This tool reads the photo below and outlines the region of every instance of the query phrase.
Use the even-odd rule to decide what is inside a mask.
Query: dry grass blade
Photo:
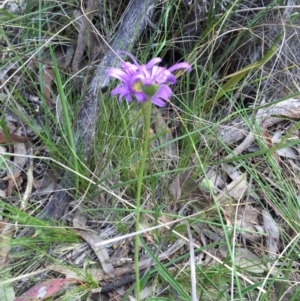
[[[26,189],[22,198],[21,205],[21,209],[24,210],[25,210],[28,202],[31,196],[33,185],[33,162],[32,158],[28,158],[28,162],[27,177],[27,182]],[[32,155],[32,151],[31,146],[29,150],[28,149],[28,154],[31,155]]]
[[[185,224],[186,224],[189,242],[190,258],[191,277],[192,296],[192,301],[196,301],[199,300],[197,296],[196,276],[196,272],[195,268],[196,264],[194,248],[193,243],[193,239],[189,223],[186,220]]]

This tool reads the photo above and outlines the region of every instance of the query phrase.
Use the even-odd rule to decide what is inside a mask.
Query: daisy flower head
[[[175,70],[184,69],[191,71],[191,66],[187,63],[184,62],[176,64],[169,68],[165,68],[157,65],[163,60],[160,58],[154,58],[147,63],[140,65],[132,54],[123,51],[120,53],[124,53],[130,57],[133,63],[127,62],[121,62],[121,68],[109,68],[107,74],[108,76],[116,78],[122,82],[110,92],[112,96],[119,95],[119,102],[124,98],[131,103],[133,95],[139,102],[143,102],[151,98],[151,102],[160,107],[165,106],[172,94],[172,89],[168,86],[176,83],[176,77],[172,74]]]

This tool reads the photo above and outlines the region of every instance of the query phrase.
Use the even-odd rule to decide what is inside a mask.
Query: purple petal
[[[128,89],[119,89],[117,92],[118,92],[117,94],[119,94],[118,100],[119,100],[120,103],[124,97],[127,100],[125,101],[131,102],[132,100],[131,94]],[[116,91],[115,93],[113,94],[116,94]],[[114,90],[116,90],[115,88]]]
[[[134,73],[138,72],[138,68],[137,66],[132,64],[128,62],[123,62],[122,61],[121,66],[124,71],[125,72],[131,74],[136,74]]]
[[[127,102],[132,102],[132,98],[130,93],[127,94],[122,96],[123,98],[124,96]]]
[[[167,70],[164,72],[165,73],[161,75],[160,82],[164,84],[166,83],[175,84],[176,82],[176,77]]]
[[[121,86],[117,86],[116,88],[111,91],[111,95],[114,96],[118,94],[119,94],[119,100],[126,95],[130,95],[131,94],[130,90],[126,87]]]
[[[153,67],[157,64],[161,62],[162,60],[161,58],[157,57],[158,58],[154,58],[149,61],[146,65],[147,70],[148,69],[151,69]]]
[[[156,105],[160,107],[161,107],[165,106],[167,101],[169,101],[170,98],[172,94],[172,90],[166,85],[161,85],[161,86],[157,92],[151,99],[152,102]]]
[[[138,102],[143,102],[147,100],[147,96],[142,92],[137,92],[135,93],[134,94],[136,98],[137,98]]]
[[[160,107],[164,107],[166,104],[166,102],[155,96],[155,98],[154,96],[151,100],[151,102]]]
[[[155,93],[155,97],[157,97],[161,98],[165,100],[169,100],[172,95],[172,90],[166,85],[161,85],[156,94]]]
[[[152,76],[156,83],[160,84],[164,84],[169,83],[174,84],[176,81],[176,77],[167,69],[162,67],[156,66],[154,66],[152,70]]]
[[[142,76],[141,78],[144,78],[151,77],[151,72],[148,71],[152,71],[148,69],[146,65],[141,65],[139,69],[140,73]]]
[[[167,69],[159,66],[153,66],[152,70],[151,71],[151,78],[153,78],[154,79],[156,83],[163,82],[165,82],[166,79],[165,72]]]
[[[176,64],[169,68],[168,67],[169,72],[173,72],[174,70],[181,69],[186,69],[190,72],[192,69],[192,67],[187,63],[184,62]]]
[[[135,57],[130,53],[123,50],[118,51],[118,54],[124,54],[130,57],[136,66],[140,66],[139,65],[137,62]]]
[[[126,73],[122,70],[121,69],[112,67],[113,68],[108,69],[107,74],[108,76],[117,78],[118,79],[122,81],[122,82],[126,82],[127,81],[129,77],[127,73]]]
[[[118,94],[121,94],[121,87],[118,86],[111,91],[111,95],[114,96]]]
[[[142,80],[143,85],[145,86],[149,86],[153,85],[153,80],[150,78],[146,78]]]
[[[136,72],[135,74],[131,76],[129,81],[130,83],[131,84],[137,81],[138,80],[143,80],[144,78],[148,78],[144,76],[144,74],[140,72]]]

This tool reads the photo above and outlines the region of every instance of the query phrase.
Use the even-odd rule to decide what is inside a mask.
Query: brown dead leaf
[[[192,178],[191,173],[192,172],[184,172],[184,173],[177,175],[171,183],[169,187],[169,190],[176,202],[181,196],[185,199],[192,199],[198,197],[203,194],[199,186],[196,181]]]
[[[218,193],[216,192],[220,189],[223,189],[225,185],[225,183],[221,176],[216,172],[215,168],[211,168],[211,167],[207,169],[206,174],[207,179],[208,179],[213,186],[212,188],[214,193]]]
[[[0,71],[0,84],[4,85],[5,83],[9,82],[13,82],[15,83],[19,81],[20,77],[20,73],[18,70],[16,61],[7,65],[6,64],[4,65],[2,64]],[[3,7],[1,6],[0,6],[1,9]]]
[[[144,240],[147,245],[149,244],[153,244],[154,238],[152,232],[148,231],[149,232],[145,232],[140,236],[142,236]],[[140,230],[145,230],[149,228],[150,227],[148,223],[147,224],[147,219],[146,217],[142,215],[141,218],[142,222],[140,224]]]
[[[264,233],[264,229],[260,223],[260,218],[261,214],[260,210],[249,205],[244,205],[246,206],[240,206],[238,212],[236,219],[236,225],[240,228],[246,230],[243,234],[245,238],[254,241],[256,241],[261,238]]]
[[[158,221],[162,224],[168,223],[172,221],[172,218],[166,215],[160,215],[158,219]]]
[[[287,148],[283,148],[276,151],[276,154],[282,157],[288,158],[296,160],[300,159],[299,158],[299,154],[295,148],[289,147],[285,147]],[[275,145],[279,143],[280,143],[282,135],[281,130],[280,132],[279,130],[275,132],[272,138],[272,144]]]
[[[52,101],[51,92],[51,87],[54,77],[54,73],[53,68],[44,68],[43,70],[43,74],[44,92],[44,96],[48,106],[50,108],[54,107],[54,102]]]
[[[61,291],[66,289],[70,284],[76,283],[79,282],[75,279],[69,278],[66,278],[62,279],[53,279],[42,282],[34,286],[20,296],[15,299],[14,301],[40,301],[45,300]]]
[[[268,235],[266,238],[266,247],[269,252],[270,259],[271,258],[275,258],[278,250],[279,234],[279,230],[276,224],[269,214],[266,210],[263,210],[262,215],[263,219],[263,223],[265,231]]]
[[[171,194],[174,198],[175,201],[179,200],[179,199],[181,195],[181,190],[179,178],[179,174],[178,176],[177,174],[169,186],[169,190]]]
[[[21,136],[13,134],[8,133],[6,137],[1,129],[0,131],[0,144],[13,143],[25,143],[31,140],[31,138],[29,137]]]
[[[5,219],[0,222],[0,266],[3,267],[8,263],[8,256],[10,249],[10,245],[9,240],[12,233],[11,229],[14,227],[12,226],[10,222],[9,224],[7,219]]]
[[[34,193],[36,195],[43,196],[48,195],[52,192],[57,188],[57,182],[58,180],[56,174],[53,170],[47,170],[41,180],[34,179],[34,180],[33,184],[36,190]]]
[[[85,226],[86,221],[84,217],[82,216],[76,216],[73,220],[73,225],[77,228],[82,228],[74,230],[91,246],[91,247],[94,251],[100,262],[105,273],[109,274],[113,279],[114,277],[114,268],[112,264],[113,263],[109,263],[109,256],[108,252],[106,248],[102,246],[97,246],[97,243],[98,244],[102,241],[99,235],[94,232],[90,231],[89,229],[83,230],[81,229],[86,227]]]
[[[264,140],[266,147],[271,148],[273,146],[271,137],[269,133],[268,129],[265,123],[263,122],[261,126],[261,133],[262,137]]]
[[[247,190],[247,183],[245,179],[245,174],[244,176],[243,174],[239,176],[224,188],[222,192],[216,197],[219,202],[225,202],[227,197],[231,197],[236,200],[240,200]]]
[[[255,273],[263,273],[267,270],[263,263],[261,258],[260,258],[249,250],[245,248],[237,248],[235,249],[234,260],[235,264],[244,270],[248,272]]]
[[[4,180],[8,180],[7,190],[7,196],[10,197],[12,196],[12,191],[14,186],[19,187],[20,187],[23,181],[22,176],[21,178],[19,173],[15,178],[11,178],[7,179],[7,177],[6,176]]]
[[[235,265],[241,268],[246,271],[254,273],[263,273],[267,270],[261,258],[256,255],[249,250],[245,248],[241,248],[237,247],[234,249],[233,260],[235,264]],[[221,258],[227,258],[228,256],[228,248],[224,245],[219,248],[218,250],[219,254],[220,252]]]
[[[16,185],[17,187],[21,185],[22,181],[22,179],[20,176],[23,169],[26,164],[27,160],[26,154],[27,152],[26,147],[24,143],[17,143],[13,145],[14,151],[14,153],[19,155],[14,157],[13,161],[9,161],[8,164],[7,176],[3,178],[3,180],[8,181],[7,194],[9,198],[12,194],[12,188]]]
[[[163,133],[163,134],[159,136],[160,145],[163,145],[164,147],[163,149],[165,153],[166,161],[169,165],[171,164],[175,164],[178,162],[179,158],[178,150],[178,146],[177,142],[174,141],[174,138],[172,133],[164,118],[163,118],[161,110],[159,110],[155,107],[153,107],[153,122],[155,126],[156,133]]]

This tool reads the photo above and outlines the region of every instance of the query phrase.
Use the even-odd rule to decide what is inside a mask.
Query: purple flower
[[[156,105],[162,108],[170,98],[172,94],[172,90],[170,89],[169,84],[176,84],[176,77],[171,73],[178,69],[186,69],[191,72],[191,66],[187,63],[179,63],[167,69],[156,65],[162,61],[161,58],[154,58],[144,65],[139,65],[134,57],[129,53],[123,51],[121,52],[126,54],[131,58],[133,63],[127,62],[121,62],[121,69],[112,67],[107,72],[108,76],[116,78],[120,80],[122,83],[112,90],[111,95],[119,95],[119,102],[124,97],[128,102],[132,102],[132,95],[140,102],[143,102],[149,99]]]

